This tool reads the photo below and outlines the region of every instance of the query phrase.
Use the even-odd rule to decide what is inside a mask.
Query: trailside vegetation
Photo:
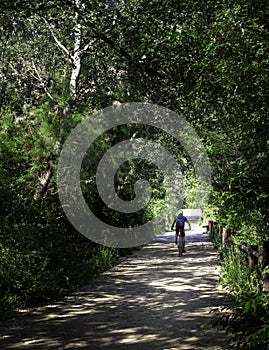
[[[154,103],[180,113],[196,130],[203,142],[211,163],[213,189],[204,215],[237,232],[235,239],[261,245],[263,240],[268,240],[269,169],[268,150],[269,145],[268,90],[268,27],[269,3],[261,0],[216,0],[200,1],[152,0],[108,1],[83,0],[23,1],[1,1],[0,29],[0,58],[1,62],[0,81],[0,188],[0,223],[0,297],[1,319],[20,307],[45,302],[89,281],[92,276],[113,265],[122,251],[102,246],[88,240],[75,231],[65,216],[59,201],[56,183],[57,163],[62,145],[73,128],[86,116],[112,104],[138,101]],[[243,335],[243,347],[259,348],[269,339],[268,296],[260,293],[255,276],[246,274],[239,253],[228,250],[220,253],[223,283],[228,286],[234,301],[232,312],[238,322],[231,327]],[[85,187],[85,197],[91,196],[91,204],[102,217],[104,210],[91,182],[94,178],[92,171],[103,151],[125,137],[148,136],[160,143],[180,160],[185,184],[185,206],[193,207],[195,183],[194,166],[180,145],[164,133],[147,130],[122,130],[100,138],[90,159],[84,161],[89,183]],[[154,195],[151,203],[138,219],[142,223],[157,214],[165,192],[162,186],[163,175],[156,167],[140,161],[129,161],[118,170],[116,183],[120,197],[126,201],[134,198],[133,183],[138,180],[137,171],[151,183]],[[244,334],[244,325],[254,318],[250,334]],[[111,221],[118,222],[126,219],[114,216]]]

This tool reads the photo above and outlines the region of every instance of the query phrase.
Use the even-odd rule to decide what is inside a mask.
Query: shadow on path
[[[225,334],[215,329],[208,328],[201,330],[200,325],[210,320],[211,316],[210,310],[225,304],[225,299],[220,289],[216,286],[219,274],[216,253],[205,237],[194,224],[193,229],[187,236],[187,253],[179,259],[174,242],[174,238],[171,232],[158,236],[155,241],[137,251],[131,256],[122,260],[119,264],[79,291],[70,295],[60,302],[23,313],[14,321],[0,324],[1,339],[0,344],[0,349],[69,349],[140,350],[147,349],[151,350],[200,349],[228,349],[225,345]]]

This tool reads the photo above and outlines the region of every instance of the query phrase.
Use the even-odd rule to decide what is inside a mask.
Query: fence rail
[[[253,271],[258,264],[260,267],[261,278],[263,282],[263,287],[262,292],[269,292],[269,273],[264,271],[267,266],[269,272],[269,239],[264,241],[263,242],[263,248],[261,253],[257,244],[253,244],[249,245],[244,242],[236,243],[232,236],[235,232],[234,230],[223,227],[218,225],[218,223],[211,220],[209,220],[207,225],[205,226],[211,237],[216,233],[219,235],[220,242],[224,247],[231,244],[235,246],[249,254],[248,257],[250,271]]]

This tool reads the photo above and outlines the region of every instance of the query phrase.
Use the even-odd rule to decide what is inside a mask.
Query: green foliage
[[[238,300],[232,305],[230,310],[224,312],[222,316],[218,319],[217,323],[225,328],[228,333],[234,335],[233,340],[234,345],[229,348],[239,348],[253,350],[260,350],[258,349],[266,350],[268,347],[268,329],[269,325],[268,318],[268,297],[262,294],[256,295],[252,295],[249,293],[244,295],[249,297],[248,299]]]
[[[49,161],[52,161],[57,154],[55,147],[59,126],[58,116],[51,112],[49,104],[43,104],[38,107],[30,106],[24,108],[23,114],[18,114],[8,109],[3,110],[0,132],[1,151],[0,155],[1,165],[0,169],[1,179],[1,199],[0,269],[0,299],[1,318],[6,318],[17,308],[39,304],[58,297],[71,290],[89,281],[92,277],[115,264],[117,257],[117,251],[110,248],[101,247],[73,231],[64,216],[58,200],[54,193],[56,193],[55,182],[51,181],[41,202],[34,201],[39,185],[39,178],[46,171]],[[77,119],[73,117],[73,122]]]
[[[229,296],[229,303],[226,308],[213,323],[220,325],[231,335],[233,335],[233,345],[235,348],[254,349],[267,349],[268,339],[269,314],[268,311],[268,297],[267,293],[263,293],[262,270],[259,263],[252,272],[249,267],[248,254],[235,246],[227,244],[224,248],[221,242],[219,234],[215,228],[213,231],[212,241],[216,248],[218,248],[221,268],[221,274],[220,281]],[[239,242],[243,239],[250,244],[260,242],[259,231],[255,224],[260,224],[258,218],[255,219],[247,231],[247,227],[242,227],[242,231],[235,234],[232,238]]]
[[[223,249],[221,253],[221,262],[222,272],[221,279],[224,286],[229,288],[232,292],[232,293],[240,298],[243,296],[247,299],[249,295],[260,294],[261,288],[261,279],[257,271],[254,271],[251,275],[248,267],[246,254],[238,249],[231,248]]]
[[[1,299],[0,303],[1,311],[1,318],[5,317],[12,311],[18,307],[26,304],[31,297],[42,294],[44,286],[44,277],[47,273],[46,270],[48,263],[48,259],[44,251],[37,252],[35,244],[30,239],[30,233],[25,231],[25,225],[14,225],[11,233],[11,228],[7,226],[8,221],[7,219],[5,229],[2,230],[1,235],[1,244],[0,277],[0,283]]]
[[[205,145],[212,167],[212,193],[205,215],[222,225],[236,230],[235,240],[261,245],[263,239],[268,239],[269,220],[268,105],[268,25],[269,3],[261,0],[214,1],[138,0],[109,2],[83,1],[84,7],[76,8],[74,1],[31,1],[1,1],[0,30],[1,77],[0,94],[0,190],[1,248],[0,281],[1,308],[7,311],[22,305],[46,300],[63,294],[114,263],[119,252],[89,242],[74,231],[65,218],[56,196],[55,173],[60,146],[75,125],[88,113],[107,106],[114,102],[145,101],[165,106],[182,114],[195,128]],[[232,326],[247,325],[248,317],[256,328],[245,334],[251,347],[262,344],[262,337],[268,340],[268,305],[266,297],[258,293],[260,282],[255,271],[251,276],[245,266],[245,258],[238,252],[221,250],[223,280],[235,297]],[[107,212],[95,191],[94,173],[100,157],[106,149],[139,131],[141,137],[149,137],[162,145],[178,159],[184,176],[185,206],[194,207],[196,183],[193,164],[181,146],[167,134],[149,130],[115,129],[95,143],[83,165],[81,181],[85,196],[96,213],[106,214],[117,224],[132,225],[134,218]],[[119,196],[126,201],[134,198],[134,183],[142,178],[150,182],[153,192],[152,200],[145,210],[138,213],[134,222],[144,222],[157,215],[164,201],[163,173],[155,167],[139,159],[124,163],[118,170],[115,182]],[[76,93],[70,97],[71,76],[74,71],[73,62],[75,30],[77,24],[81,24],[80,48],[76,52],[81,54],[81,68],[76,80]],[[49,168],[52,173],[47,185],[41,185]],[[219,238],[214,236],[216,246],[220,247]]]
[[[71,290],[89,282],[91,278],[114,265],[118,257],[118,252],[114,249],[100,246],[83,237],[78,233],[70,231],[68,225],[64,222],[60,208],[56,210],[50,207],[47,214],[44,207],[41,213],[44,223],[32,222],[33,218],[41,219],[36,211],[33,217],[28,217],[29,222],[15,224],[10,218],[1,232],[0,289],[1,298],[0,302],[1,318],[6,318],[15,310],[20,307],[36,305],[61,296]]]
[[[227,308],[219,317],[216,322],[224,328],[233,336],[233,343],[235,348],[254,349],[266,349],[268,341],[269,314],[268,311],[268,295],[262,293],[261,267],[259,265],[251,272],[248,265],[248,255],[244,252],[234,246],[222,247],[216,238],[212,240],[218,247],[220,256],[221,272],[220,282],[230,295],[230,302]]]

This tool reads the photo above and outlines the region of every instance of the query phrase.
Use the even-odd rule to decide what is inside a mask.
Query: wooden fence
[[[232,236],[235,232],[235,231],[218,225],[215,221],[209,220],[206,227],[208,232],[211,237],[216,233],[219,237],[220,242],[224,247],[229,244],[235,245],[248,254],[248,260],[250,271],[252,271],[259,264],[261,268],[261,276],[263,283],[263,292],[269,292],[269,240],[263,241],[262,251],[257,250],[259,249],[258,245],[254,244],[253,245],[249,245],[243,242],[239,243],[235,242]],[[267,266],[268,268],[268,272],[263,272]]]

